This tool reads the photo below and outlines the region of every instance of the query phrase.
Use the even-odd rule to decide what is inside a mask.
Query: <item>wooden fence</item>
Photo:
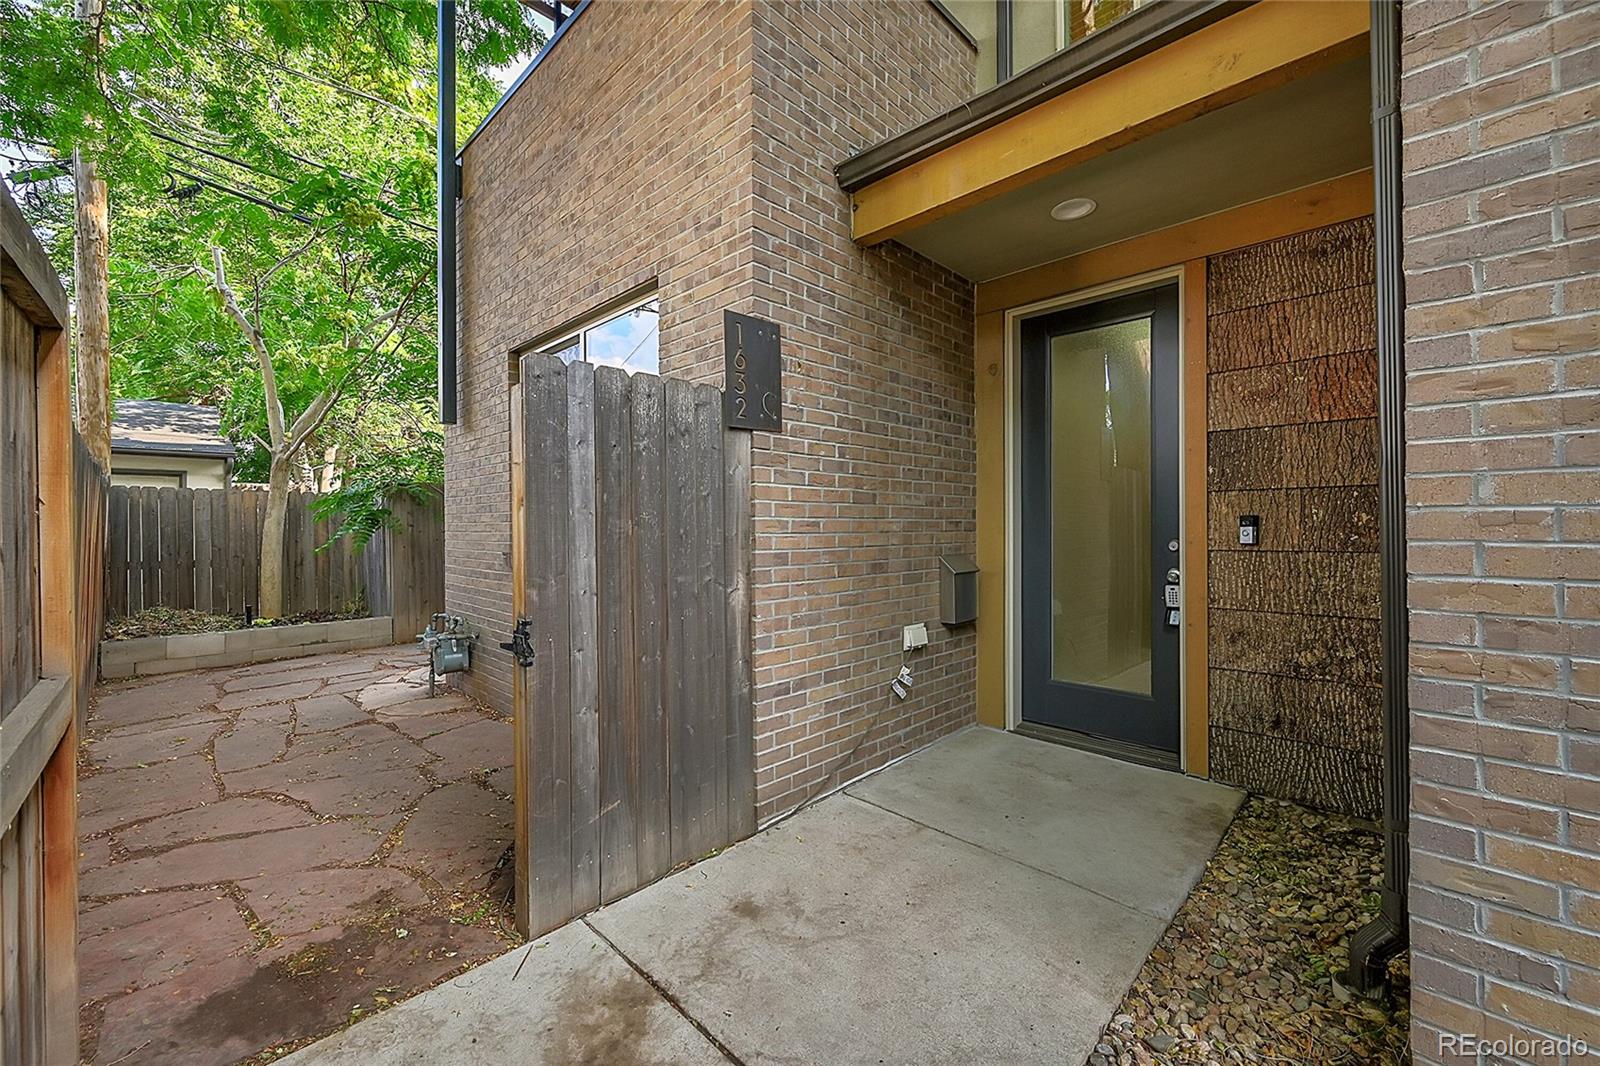
[[[754,831],[753,713],[750,669],[750,435],[722,426],[722,396],[716,388],[537,355],[523,356],[513,411],[514,588],[517,614],[528,618],[535,660],[517,673],[517,904],[519,924],[528,935],[540,934]]]
[[[254,488],[201,489],[113,486],[108,501],[108,615],[115,619],[157,606],[239,615],[257,604],[266,490]],[[374,615],[393,613],[406,617],[404,629],[397,617],[396,636],[405,640],[422,627],[410,628],[413,620],[443,609],[443,516],[435,500],[422,505],[407,499],[392,504],[401,528],[379,531],[362,551],[348,538],[337,538],[338,520],[316,518],[312,512],[313,492],[290,491],[286,517],[284,577],[285,613],[355,610],[365,605]]]
[[[76,591],[79,598],[79,609],[76,623],[79,660],[83,665],[78,677],[78,724],[82,728],[91,690],[97,679],[98,648],[106,617],[106,548],[107,510],[110,487],[108,476],[74,429],[72,460],[74,554],[77,572]]]
[[[82,581],[79,550],[92,553],[99,528],[90,528],[82,540],[74,524],[78,505],[92,506],[95,488],[74,477],[102,478],[93,460],[80,472],[71,423],[67,300],[50,262],[4,187],[0,184],[0,1061],[7,1066],[68,1065],[77,1062],[77,827],[76,772],[78,701],[94,659],[84,657],[79,617],[95,610],[100,580]]]

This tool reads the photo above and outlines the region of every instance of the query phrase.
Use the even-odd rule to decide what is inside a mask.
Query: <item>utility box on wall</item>
[[[978,567],[970,556],[957,554],[940,556],[940,622],[947,627],[974,622],[977,616],[977,595]]]

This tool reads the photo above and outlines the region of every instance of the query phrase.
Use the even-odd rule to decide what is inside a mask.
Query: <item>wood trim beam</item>
[[[1370,9],[1358,0],[1309,4],[1285,0],[1264,0],[957,143],[866,186],[854,193],[853,236],[864,244],[876,244],[1036,180],[1366,52]]]
[[[1128,277],[1373,213],[1372,171],[1365,170],[1116,243],[976,285],[975,311],[977,315],[1024,305],[1124,277]]]

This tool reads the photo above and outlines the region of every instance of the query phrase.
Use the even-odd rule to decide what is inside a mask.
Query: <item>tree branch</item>
[[[326,228],[319,227],[313,230],[312,234],[303,242],[274,263],[254,283],[254,306],[258,320],[261,313],[261,306],[265,287],[275,273],[307,251],[327,232]]]
[[[289,432],[289,441],[288,454],[292,454],[304,444],[307,438],[319,428],[341,395],[347,376],[330,385],[322,391],[294,421]]]
[[[222,248],[214,243],[211,248],[214,271],[213,283],[223,310],[236,322],[257,357],[262,372],[266,411],[272,451],[277,454],[285,442],[285,435],[283,411],[278,397],[274,366],[263,336],[258,328],[243,311],[225,276]]]

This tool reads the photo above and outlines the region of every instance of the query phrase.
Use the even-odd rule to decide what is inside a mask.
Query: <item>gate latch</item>
[[[500,643],[501,648],[512,653],[518,665],[522,667],[534,666],[535,655],[530,632],[531,619],[519,618],[513,628],[511,641]]]

